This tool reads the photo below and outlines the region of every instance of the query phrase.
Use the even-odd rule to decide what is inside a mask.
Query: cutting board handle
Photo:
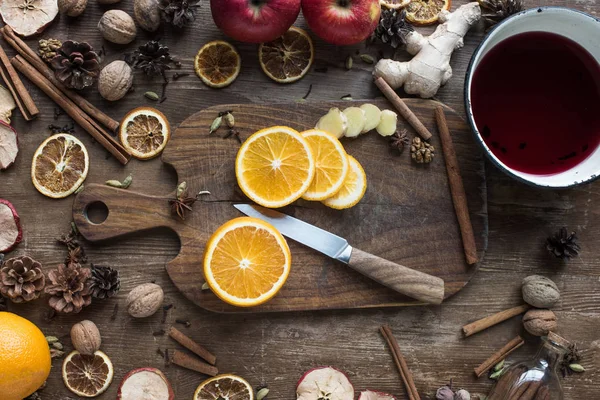
[[[113,238],[158,227],[167,227],[178,232],[178,222],[171,214],[167,197],[149,196],[127,190],[96,184],[86,185],[84,190],[75,197],[73,208],[73,219],[79,231],[85,239],[94,242]],[[104,222],[96,223],[89,220],[88,213],[89,208],[103,205],[107,208],[108,214]]]

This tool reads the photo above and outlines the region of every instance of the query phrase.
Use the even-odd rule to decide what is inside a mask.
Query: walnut
[[[85,355],[91,355],[98,351],[101,345],[101,338],[100,333],[96,325],[92,321],[84,320],[72,326],[70,334],[72,343],[76,350]]]
[[[65,14],[70,17],[77,17],[83,13],[87,5],[87,0],[58,0],[58,6],[59,12]]]
[[[133,318],[143,318],[148,317],[156,313],[161,306],[164,298],[164,293],[161,287],[152,283],[146,283],[148,284],[143,284],[136,287],[128,294],[126,302],[127,311]]]
[[[543,276],[533,275],[525,278],[522,283],[522,291],[523,299],[529,304],[538,308],[549,308],[556,304],[560,297],[559,289],[553,281]]]
[[[125,12],[120,10],[109,10],[103,14],[98,24],[98,28],[105,39],[113,43],[120,44],[127,44],[131,42],[135,39],[137,31],[133,18]]]
[[[98,80],[98,90],[101,96],[107,100],[112,101],[118,100],[124,97],[131,88],[133,81],[133,72],[130,66],[124,61],[116,60],[104,67],[100,73]]]
[[[136,21],[141,28],[147,31],[152,32],[156,31],[159,27],[161,23],[161,17],[160,10],[158,4],[158,0],[134,0],[134,16]]]
[[[523,317],[523,324],[526,330],[531,334],[537,336],[546,336],[549,332],[557,330],[557,320],[556,316],[552,311],[545,309],[530,309]]]

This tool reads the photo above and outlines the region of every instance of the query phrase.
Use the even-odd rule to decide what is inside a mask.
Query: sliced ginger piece
[[[365,133],[374,129],[379,125],[381,118],[381,110],[376,106],[372,104],[368,103],[360,106],[360,108],[365,112],[366,118],[365,125],[361,133]]]
[[[379,123],[376,128],[378,133],[383,136],[391,136],[396,132],[397,128],[397,114],[390,110],[383,110],[381,113],[381,119]]]
[[[348,107],[342,112],[346,117],[348,121],[346,132],[345,131],[344,136],[354,138],[358,136],[363,130],[366,122],[366,113],[361,108],[357,107]]]
[[[323,130],[330,133],[339,139],[344,136],[348,125],[348,120],[345,114],[337,108],[331,108],[327,114],[320,118],[316,125],[316,129]]]

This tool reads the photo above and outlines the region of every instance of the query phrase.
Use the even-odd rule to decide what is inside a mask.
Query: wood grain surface
[[[181,244],[179,256],[167,264],[168,272],[175,284],[191,300],[207,310],[235,312],[288,311],[404,305],[420,303],[383,286],[344,265],[290,240],[293,258],[292,271],[285,286],[275,298],[260,307],[238,308],[226,305],[210,291],[201,291],[204,280],[201,272],[204,247],[210,236],[222,224],[241,215],[232,205],[247,200],[237,185],[234,170],[234,161],[240,145],[234,137],[224,139],[226,128],[208,136],[208,128],[221,110],[232,110],[242,140],[258,130],[271,125],[288,125],[300,131],[309,129],[333,106],[345,107],[363,103],[352,102],[261,105],[223,105],[202,110],[184,121],[177,129],[162,157],[163,161],[174,168],[180,181],[187,182],[190,195],[206,189],[211,195],[203,195],[183,222],[174,217],[168,204],[169,192],[161,196],[139,196],[131,190],[126,191],[108,187],[89,186],[75,198],[73,211],[74,219],[81,233],[91,242],[131,234],[136,234],[154,227],[168,227],[178,234]],[[374,132],[353,140],[343,139],[347,151],[360,161],[367,175],[368,188],[365,196],[357,206],[343,211],[329,209],[318,202],[298,201],[282,211],[344,237],[353,246],[413,269],[445,280],[445,296],[449,297],[464,287],[477,268],[465,262],[460,233],[449,190],[446,168],[440,156],[429,165],[417,165],[410,160],[409,148],[401,156],[389,148],[388,141]],[[481,257],[484,253],[487,239],[487,220],[484,173],[482,156],[466,124],[456,113],[447,108],[449,125],[453,132],[469,197],[471,215],[477,234]],[[439,102],[408,98],[408,103],[432,132],[436,132],[433,111]],[[86,216],[87,206],[99,201],[108,207],[108,219],[100,224],[91,223]],[[383,109],[392,107],[385,99],[373,102]],[[430,142],[441,150],[439,135]],[[410,130],[410,126],[401,120],[398,127]],[[422,244],[418,248],[410,245],[415,242]]]
[[[489,164],[486,169],[489,224],[488,251],[476,274],[465,288],[439,306],[286,313],[222,315],[202,310],[182,295],[169,278],[164,266],[180,252],[179,238],[168,228],[113,241],[108,245],[84,244],[91,262],[118,268],[123,279],[120,295],[105,302],[96,302],[78,314],[47,319],[47,297],[25,305],[9,305],[9,310],[32,320],[47,334],[59,336],[68,351],[72,349],[68,332],[74,323],[87,318],[96,322],[102,334],[102,349],[112,358],[115,368],[114,382],[100,400],[115,400],[120,379],[132,368],[148,366],[161,368],[173,384],[176,400],[191,400],[196,386],[207,377],[173,366],[166,367],[156,349],[185,350],[166,335],[153,335],[174,325],[215,354],[220,371],[241,374],[254,386],[269,385],[269,399],[295,399],[295,384],[305,370],[318,365],[333,365],[347,372],[357,391],[369,388],[393,393],[399,400],[407,398],[391,355],[378,330],[384,322],[391,326],[409,366],[422,399],[433,400],[437,388],[452,379],[456,387],[465,387],[473,394],[487,394],[492,382],[486,378],[474,379],[473,368],[522,331],[519,316],[465,339],[460,327],[485,316],[522,304],[520,282],[526,275],[541,274],[553,278],[561,291],[561,301],[554,307],[559,323],[558,333],[579,345],[587,372],[563,379],[565,400],[597,399],[600,387],[600,248],[597,244],[600,233],[600,181],[567,190],[544,190],[518,183]],[[157,34],[184,63],[180,72],[192,74],[168,85],[166,101],[159,105],[142,97],[145,91],[161,92],[161,79],[151,79],[136,71],[135,90],[117,103],[102,101],[94,88],[83,92],[85,97],[115,119],[121,119],[131,109],[141,105],[155,106],[165,113],[174,127],[198,110],[221,104],[295,101],[306,95],[311,84],[313,89],[305,102],[332,101],[350,93],[356,100],[380,97],[371,77],[371,66],[356,60],[351,71],[344,70],[345,57],[358,51],[376,56],[380,48],[389,56],[393,52],[378,46],[338,47],[326,44],[309,32],[315,41],[315,68],[328,67],[327,73],[312,71],[298,83],[287,85],[274,84],[261,72],[254,45],[235,43],[242,57],[242,72],[234,85],[222,90],[207,89],[193,74],[193,56],[204,43],[224,37],[212,23],[208,2],[203,0],[196,23],[179,33],[169,28]],[[23,219],[24,241],[10,256],[28,254],[42,262],[46,271],[57,266],[65,258],[65,251],[55,240],[70,229],[73,198],[54,200],[39,195],[30,182],[30,161],[36,148],[49,134],[47,125],[70,123],[64,115],[54,119],[54,103],[23,78],[40,110],[40,118],[27,124],[17,112],[12,120],[19,133],[20,152],[15,165],[0,174],[0,196],[14,203]],[[178,178],[172,168],[157,159],[145,162],[133,160],[124,168],[113,159],[78,126],[75,133],[87,146],[93,164],[85,185],[134,176],[130,190],[160,197],[174,190]],[[105,63],[112,62],[154,36],[140,31],[132,46],[118,46],[103,42],[96,25],[104,10],[118,8],[133,14],[132,0],[105,7],[89,0],[85,13],[77,19],[59,17],[41,36],[89,41],[96,49],[106,46]],[[454,75],[436,97],[464,116],[463,85],[467,63],[486,30],[481,24],[466,34],[465,47],[454,52],[451,62]],[[125,297],[134,286],[154,280],[165,289],[165,305],[173,305],[164,318],[161,312],[145,320],[132,320],[125,311]],[[546,237],[563,225],[579,233],[583,255],[567,264],[551,258],[542,245]],[[55,358],[47,386],[40,394],[44,400],[70,400],[78,398],[63,386],[60,370],[61,360]],[[593,0],[554,0],[533,2],[525,0],[527,8],[548,5],[573,7],[599,17],[600,3]],[[512,361],[532,357],[540,341],[524,333],[526,344],[508,358]],[[395,58],[405,60],[411,57],[399,50]],[[409,245],[418,250],[422,243],[415,241]],[[458,0],[452,2],[453,9],[466,1]],[[174,321],[189,320],[190,328]],[[296,25],[308,27],[301,17]],[[432,28],[418,28],[423,33],[431,32]],[[35,47],[35,38],[26,41]]]

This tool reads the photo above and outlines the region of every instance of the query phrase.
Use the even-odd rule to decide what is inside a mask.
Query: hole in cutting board
[[[88,205],[85,210],[85,215],[88,221],[94,224],[102,224],[107,218],[109,214],[109,210],[105,203],[100,201],[96,201]]]

